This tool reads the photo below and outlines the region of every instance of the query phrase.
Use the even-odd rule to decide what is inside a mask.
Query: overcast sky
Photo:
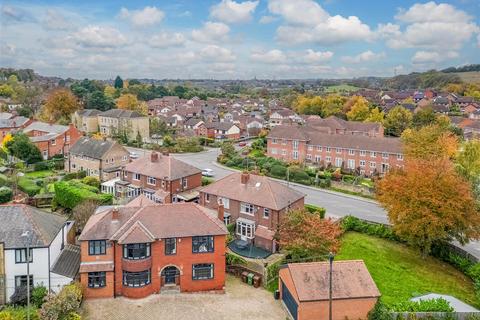
[[[125,78],[205,78],[228,79],[273,78],[348,78],[367,75],[384,76],[480,62],[480,0],[453,0],[446,2],[429,2],[374,0],[334,0],[316,1],[312,0],[208,1],[109,1],[105,0],[61,1],[10,1],[0,0],[0,67],[32,68],[41,74],[66,77],[108,79],[120,75]]]

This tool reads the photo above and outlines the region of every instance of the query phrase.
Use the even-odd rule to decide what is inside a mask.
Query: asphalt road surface
[[[290,183],[290,187],[306,195],[305,202],[309,204],[320,206],[325,208],[328,216],[339,217],[350,215],[369,221],[381,223],[388,223],[386,212],[375,201],[341,193]],[[234,170],[226,168],[217,164],[216,159],[220,151],[218,148],[211,148],[204,152],[183,154],[173,154],[174,157],[200,169],[204,169],[208,168],[213,170],[215,175],[214,178],[219,179],[231,174]],[[474,241],[468,244],[464,247],[468,252],[480,260],[480,242]],[[127,147],[130,152],[135,152],[140,156],[149,155],[151,151],[142,149]]]

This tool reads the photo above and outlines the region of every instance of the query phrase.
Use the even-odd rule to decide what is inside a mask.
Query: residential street
[[[387,223],[387,219],[386,212],[375,201],[358,197],[326,190],[309,187],[296,184],[290,184],[292,188],[306,194],[306,203],[320,206],[326,208],[327,215],[339,217],[348,215],[352,215],[365,220],[381,223]],[[216,180],[224,177],[234,171],[221,166],[216,163],[216,159],[220,151],[220,148],[209,148],[207,151],[198,153],[178,154],[173,154],[174,157],[201,169],[209,168],[214,170]],[[468,243],[465,247],[469,253],[480,259],[480,242],[475,242]],[[141,156],[150,154],[150,150],[127,147],[130,152],[134,152]]]

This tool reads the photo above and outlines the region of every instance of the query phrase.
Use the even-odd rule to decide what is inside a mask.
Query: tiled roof
[[[376,285],[362,260],[351,260],[347,261],[334,261],[333,266],[333,290],[332,295],[334,299],[371,298],[374,297],[379,297],[380,293]],[[298,263],[288,264],[288,269],[295,288],[295,293],[298,297],[299,301],[306,301],[329,300],[329,262],[314,262],[312,263]]]
[[[74,279],[78,273],[79,268],[80,264],[80,247],[78,246],[67,244],[55,262],[51,270],[53,273],[64,276],[69,278]]]
[[[86,137],[82,137],[70,148],[70,153],[76,155],[86,156],[90,158],[97,159],[101,159],[117,142],[109,140],[100,140]],[[125,153],[129,153],[126,151],[125,149]]]
[[[211,184],[200,189],[202,192],[253,204],[262,207],[269,208],[275,210],[280,210],[285,208],[289,205],[305,197],[305,195],[294,190],[279,182],[273,180],[265,176],[250,174],[246,184],[241,184],[241,179],[242,173],[233,173]]]
[[[222,220],[221,222],[217,217],[213,217],[209,211],[195,203],[186,203],[164,204],[155,206],[139,207],[120,207],[115,209],[118,210],[118,220],[113,220],[112,209],[95,214],[89,220],[79,238],[81,241],[86,240],[103,239],[118,240],[122,239],[126,241],[130,240],[123,235],[133,232],[132,226],[141,223],[142,232],[151,236],[157,239],[173,237],[184,237],[208,235],[226,235],[228,232]],[[135,231],[135,238],[140,234]]]
[[[156,203],[148,198],[143,194],[141,194],[126,204],[127,207],[142,207],[152,205],[156,205]]]
[[[26,247],[28,241],[30,247],[48,247],[68,219],[65,216],[49,213],[27,205],[2,205],[0,208],[0,242],[4,243],[6,249],[13,248],[21,248]],[[29,231],[28,239],[21,236],[25,231]]]
[[[37,122],[33,122],[25,128],[23,130],[25,133],[33,130],[51,133],[60,134],[66,132],[69,128],[69,126],[59,125],[36,121]]]
[[[177,159],[171,156],[169,156],[158,154],[158,160],[153,162],[151,160],[151,156],[141,157],[126,165],[125,170],[129,172],[132,172],[161,179],[167,178],[167,180],[174,180],[201,173],[201,170]]]
[[[110,109],[110,110],[103,112],[99,114],[100,116],[116,118],[136,118],[145,117],[145,116],[136,111],[127,110],[119,109]]]

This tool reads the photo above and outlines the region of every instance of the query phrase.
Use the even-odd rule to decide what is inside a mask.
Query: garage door
[[[297,303],[288,289],[284,284],[282,280],[282,299],[285,305],[294,319],[295,320],[297,320],[298,311],[298,307]]]

